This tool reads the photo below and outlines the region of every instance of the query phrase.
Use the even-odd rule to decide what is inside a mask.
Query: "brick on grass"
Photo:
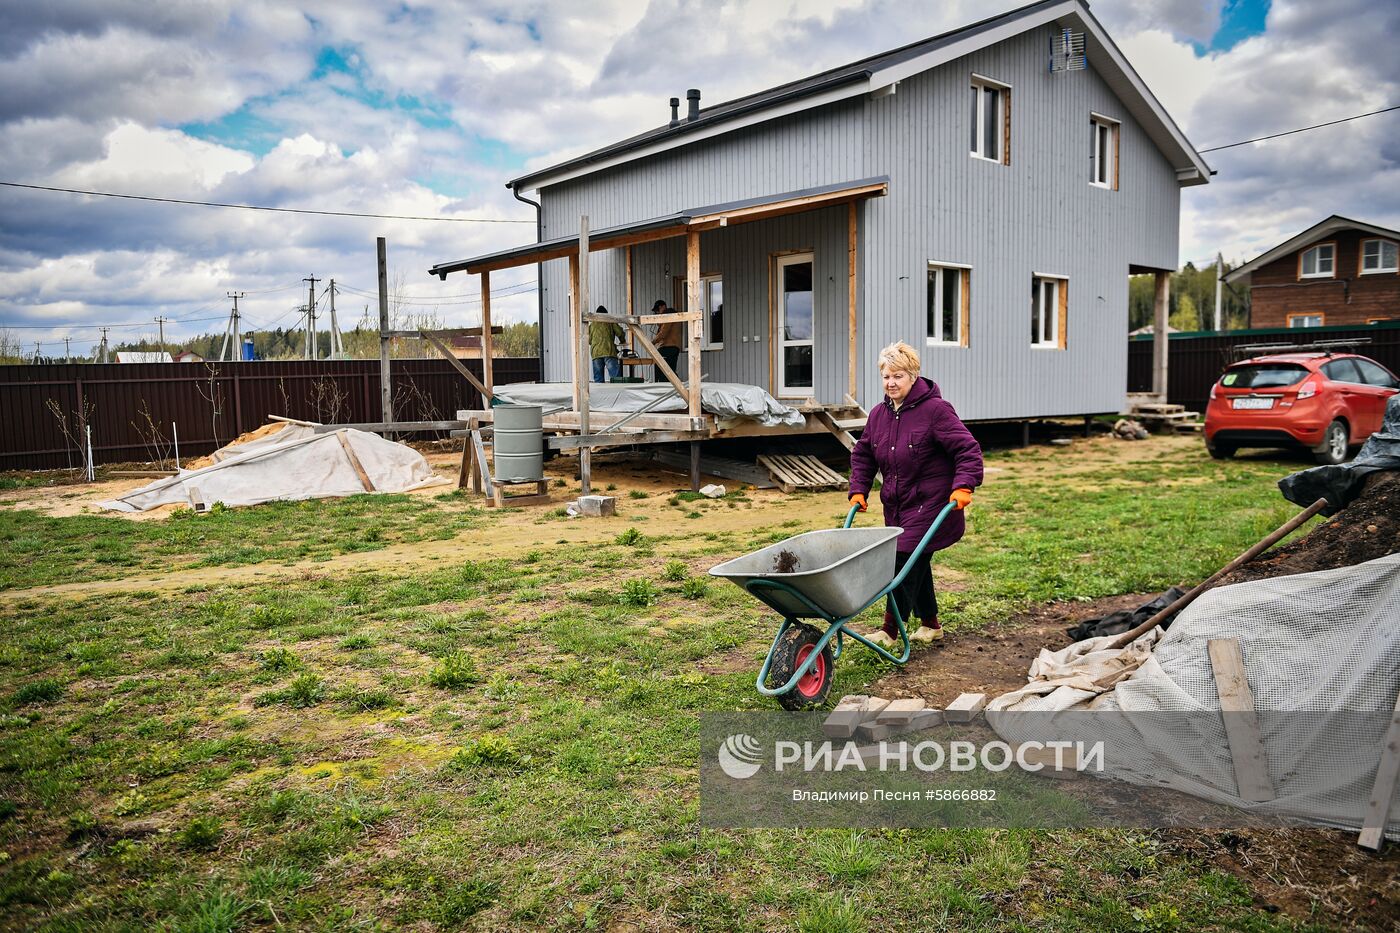
[[[944,711],[944,719],[950,723],[965,723],[972,722],[985,706],[988,699],[984,693],[962,693]]]
[[[579,496],[577,501],[580,514],[590,517],[601,517],[612,516],[616,514],[616,502],[615,497],[598,495]]]
[[[1029,772],[1045,776],[1065,780],[1078,778],[1078,757],[1075,748],[1060,749],[1059,767],[1057,767],[1057,749],[1032,746],[1021,746],[1017,751],[1017,762],[1023,761],[1028,765],[1041,765],[1040,770]]]
[[[849,695],[842,698],[822,726],[823,732],[828,738],[851,738],[862,723],[872,718],[884,709],[889,702],[881,698],[862,695]]]

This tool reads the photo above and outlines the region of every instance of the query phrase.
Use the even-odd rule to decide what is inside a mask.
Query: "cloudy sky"
[[[391,267],[410,303],[453,327],[479,322],[476,278],[428,279],[428,265],[533,239],[533,211],[513,199],[502,183],[525,168],[541,166],[664,122],[667,98],[701,86],[708,104],[810,74],[1020,5],[1014,0],[473,0],[412,3],[365,0],[49,0],[0,6],[0,181],[219,202],[464,219],[468,222],[355,219],[203,208],[0,188],[0,330],[58,356],[66,334],[84,351],[96,342],[95,324],[114,324],[113,341],[155,334],[154,316],[168,317],[167,340],[223,328],[230,290],[246,292],[244,329],[295,323],[307,276],[338,280],[341,323],[349,328],[375,300],[375,236],[388,237]],[[1363,0],[1097,0],[1092,9],[1199,149],[1400,104],[1400,3]],[[1182,260],[1245,259],[1334,212],[1400,228],[1400,115],[1399,111],[1279,140],[1207,154],[1218,178],[1183,193]],[[534,319],[533,268],[497,274],[493,311],[506,320]]]

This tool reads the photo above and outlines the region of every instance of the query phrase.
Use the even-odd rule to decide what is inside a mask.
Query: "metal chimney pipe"
[[[673,128],[679,125],[679,98],[673,97],[669,100],[671,112],[669,127]]]
[[[686,95],[688,103],[688,107],[687,122],[693,121],[699,118],[699,104],[701,96],[700,90],[692,88],[687,90]]]

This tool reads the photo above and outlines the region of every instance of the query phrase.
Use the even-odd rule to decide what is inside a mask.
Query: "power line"
[[[47,186],[1,181],[0,186],[43,191],[196,206],[314,215],[419,221],[516,224],[534,224],[532,220],[517,220],[486,218],[437,217],[409,215],[395,215],[358,212],[287,208],[159,197]]]
[[[1227,149],[1308,131],[1319,128],[1336,125],[1400,109],[1400,104],[1379,110],[1360,114],[1336,120],[1304,127],[1215,147],[1197,150],[1201,154]]]
[[[141,322],[90,324],[60,323],[41,325],[34,324],[26,325],[0,323],[0,328],[9,329],[34,329],[55,330],[74,329],[131,328],[148,327],[153,321],[143,321]],[[166,319],[166,323],[178,323],[182,324],[197,323],[218,320],[222,320],[226,317],[222,315],[217,317],[193,319]]]

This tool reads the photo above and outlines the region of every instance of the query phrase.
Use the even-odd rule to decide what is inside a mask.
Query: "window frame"
[[[712,336],[713,319],[709,301],[710,295],[709,286],[714,283],[719,283],[723,290],[723,273],[714,273],[700,276],[700,300],[703,324],[701,339],[701,351],[718,350],[723,350],[725,347],[722,334],[720,341],[713,341]],[[723,298],[721,298],[721,310],[723,306]]]
[[[957,332],[954,340],[946,340],[941,337],[941,327],[938,336],[926,328],[925,345],[929,347],[968,347],[970,343],[969,337],[970,323],[970,281],[971,265],[939,260],[929,260],[926,267],[928,275],[937,275],[939,283],[935,288],[935,293],[941,295],[943,291],[943,278],[948,274],[953,274],[957,282],[957,303],[956,316]],[[931,310],[926,304],[926,325]]]
[[[1119,144],[1121,121],[1096,112],[1090,111],[1090,117],[1092,140],[1090,163],[1090,185],[1105,190],[1119,190],[1120,164]],[[1108,160],[1107,170],[1101,171],[1098,157],[1101,131],[1107,134],[1105,153]],[[1103,182],[1097,179],[1101,173],[1104,177]]]
[[[1325,322],[1326,316],[1325,312],[1298,312],[1286,314],[1285,319],[1285,326],[1289,329],[1298,329],[1312,327],[1320,327],[1325,326]],[[1315,324],[1294,324],[1295,319],[1301,319],[1304,318],[1316,318],[1319,322]]]
[[[1030,347],[1035,350],[1067,350],[1068,308],[1068,276],[1054,273],[1032,272],[1032,322],[1040,327],[1040,340],[1031,340]],[[1054,313],[1047,316],[1046,311],[1041,302],[1045,283],[1054,283]],[[1047,320],[1053,323],[1054,331],[1051,339],[1046,341],[1044,325]]]
[[[1381,237],[1373,237],[1371,238],[1363,238],[1360,243],[1359,256],[1359,275],[1393,274],[1400,273],[1400,243],[1392,239]],[[1372,243],[1379,244],[1377,255],[1377,267],[1373,269],[1366,268],[1366,246]],[[1396,264],[1388,267],[1381,265],[1383,261],[1385,244],[1389,244],[1394,248],[1396,255]]]
[[[975,110],[971,123],[973,138],[969,153],[970,157],[986,162],[1005,165],[1010,165],[1010,142],[1011,85],[973,72],[971,76],[970,87],[977,92]],[[996,157],[986,155],[983,148],[986,138],[985,120],[986,116],[986,94],[989,90],[997,92],[999,126],[997,128],[998,152]]]
[[[1336,241],[1327,241],[1314,244],[1298,253],[1298,268],[1297,273],[1298,279],[1331,278],[1336,278],[1337,256]],[[1326,272],[1317,271],[1310,273],[1305,272],[1305,259],[1308,254],[1318,252],[1317,268],[1321,269],[1321,255],[1320,250],[1325,247],[1330,250],[1330,270]]]

